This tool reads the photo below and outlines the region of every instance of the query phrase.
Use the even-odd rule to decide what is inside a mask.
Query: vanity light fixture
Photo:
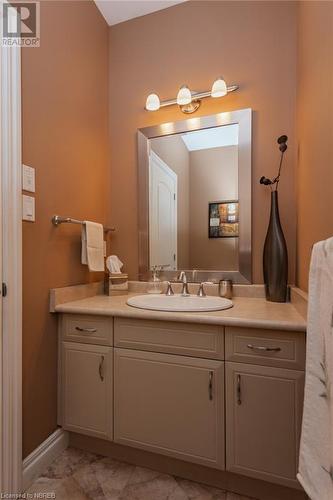
[[[183,85],[179,90],[177,96],[177,104],[180,106],[190,104],[192,101],[192,95],[190,89],[185,85]]]
[[[211,93],[211,97],[216,98],[225,96],[228,92],[227,86],[225,80],[221,77],[220,77],[213,83]]]
[[[154,111],[159,109],[160,107],[160,100],[157,94],[152,93],[147,97],[146,104],[146,110],[150,111]]]
[[[205,91],[199,92],[191,91],[187,85],[183,85],[178,91],[177,98],[173,99],[165,100],[160,101],[158,95],[154,93],[151,94],[147,97],[145,109],[148,111],[156,111],[163,107],[174,105],[178,105],[182,112],[188,114],[195,112],[200,107],[202,99],[208,97],[217,98],[225,96],[230,92],[236,91],[239,87],[238,85],[227,86],[225,81],[222,77],[218,77],[214,82],[210,91]]]

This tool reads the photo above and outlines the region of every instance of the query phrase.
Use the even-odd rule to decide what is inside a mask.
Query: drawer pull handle
[[[93,333],[97,332],[97,329],[95,328],[84,328],[77,326],[76,325],[75,329],[80,332],[89,333]]]
[[[241,376],[239,373],[237,376],[237,404],[240,405],[242,404],[241,395]]]
[[[104,361],[104,356],[101,356],[101,359],[99,365],[99,375],[102,382],[104,381],[103,369]]]
[[[209,387],[208,385],[209,391],[209,400],[213,400],[213,371],[209,371]]]
[[[250,344],[247,344],[247,346],[249,349],[266,352],[277,352],[281,351],[281,348],[279,347],[274,347],[258,346]]]

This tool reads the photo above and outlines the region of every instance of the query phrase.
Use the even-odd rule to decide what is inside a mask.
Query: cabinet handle
[[[242,404],[241,395],[241,376],[239,373],[237,376],[237,404],[240,405]]]
[[[95,328],[84,328],[76,326],[75,329],[78,331],[88,333],[93,333],[97,332],[97,329]]]
[[[209,400],[213,400],[213,371],[209,371]]]
[[[281,351],[281,348],[279,347],[274,347],[258,346],[251,344],[247,344],[247,347],[252,350],[262,351],[267,352],[277,352]]]
[[[99,375],[102,382],[104,381],[103,369],[104,361],[104,357],[102,354],[101,359],[99,365]]]

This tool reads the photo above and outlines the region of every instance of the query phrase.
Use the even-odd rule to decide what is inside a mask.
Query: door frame
[[[21,492],[22,478],[22,210],[21,179],[22,151],[21,138],[21,52],[19,47],[0,47],[1,79],[0,129],[1,133],[1,169],[0,174],[2,199],[1,210],[0,237],[2,241],[2,258],[1,281],[6,284],[7,294],[2,297],[2,332],[0,361],[2,376],[0,385],[1,450],[0,487],[2,492],[16,493]],[[1,11],[6,0],[0,0]]]

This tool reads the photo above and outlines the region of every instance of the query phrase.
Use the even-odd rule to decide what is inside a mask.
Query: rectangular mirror
[[[194,118],[172,123],[167,123],[138,130],[139,177],[139,279],[147,279],[153,266],[161,266],[165,279],[172,279],[181,270],[187,270],[191,281],[215,280],[229,278],[238,283],[251,283],[251,109],[245,109],[206,117]]]

